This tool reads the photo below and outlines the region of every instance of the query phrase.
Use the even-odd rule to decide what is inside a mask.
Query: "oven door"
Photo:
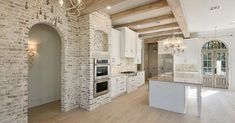
[[[96,79],[108,78],[109,76],[110,67],[109,69],[110,66],[108,65],[96,65],[95,68],[95,79]]]
[[[102,79],[100,80],[96,80],[94,84],[95,85],[94,88],[94,97],[96,97],[102,95],[103,95],[109,92],[109,79]]]

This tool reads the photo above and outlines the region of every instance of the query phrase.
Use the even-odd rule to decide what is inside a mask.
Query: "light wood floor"
[[[55,102],[37,107],[35,108],[29,109],[29,123],[235,123],[235,92],[225,91],[227,90],[211,89],[203,89],[202,94],[202,114],[201,118],[197,117],[196,99],[192,90],[190,98],[187,108],[187,112],[185,115],[148,107],[148,98],[147,87],[143,86],[138,90],[128,94],[118,97],[111,102],[98,108],[91,112],[80,109],[76,109],[72,111],[65,113],[60,112],[59,108],[60,102]]]

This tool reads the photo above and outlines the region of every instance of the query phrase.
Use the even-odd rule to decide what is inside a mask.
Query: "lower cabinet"
[[[127,91],[128,93],[133,91],[138,89],[137,88],[136,76],[129,76],[127,79]]]
[[[137,72],[136,80],[137,84],[138,88],[139,87],[145,84],[145,72],[143,71],[139,71],[141,72]]]
[[[117,89],[116,78],[111,78],[110,83],[111,83],[110,87],[111,97],[112,98],[116,97],[117,93]]]
[[[127,89],[126,86],[126,76],[122,76],[117,78],[117,83],[116,81],[117,85],[117,93],[120,94],[125,93]]]
[[[111,85],[110,89],[111,93],[111,97],[114,98],[122,94],[127,92],[127,93],[137,90],[137,88],[145,84],[145,73],[144,71],[140,71],[139,73],[138,71],[136,76],[129,76],[123,75],[112,77],[110,81],[111,81]]]
[[[111,78],[111,97],[113,98],[118,96],[126,92],[127,88],[126,87],[126,81],[127,77],[124,75],[120,76],[119,76]]]

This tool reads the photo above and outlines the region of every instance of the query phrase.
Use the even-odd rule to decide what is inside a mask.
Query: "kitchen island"
[[[179,113],[185,113],[186,109],[188,93],[188,87],[196,87],[197,89],[197,98],[198,116],[202,115],[201,114],[201,91],[202,83],[200,82],[189,82],[191,81],[185,82],[180,82],[174,81],[174,77],[172,76],[156,76],[158,77],[153,77],[149,79],[149,106],[157,108],[162,109]]]

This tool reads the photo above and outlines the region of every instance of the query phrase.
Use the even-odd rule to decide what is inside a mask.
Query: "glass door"
[[[227,70],[228,72],[227,67],[228,69],[227,64],[227,51],[222,50],[218,50],[216,51],[215,52],[215,76],[214,74],[215,79],[215,83],[214,87],[219,88],[228,88],[227,77]]]
[[[212,73],[214,73],[214,69],[212,68],[214,68],[213,63],[212,56],[213,58],[213,52],[211,51],[207,51],[203,52],[203,61],[202,65],[203,63],[203,69],[202,67],[203,71],[203,85],[207,87],[212,87],[213,85],[214,78],[214,74]]]
[[[215,41],[211,41],[204,44],[202,48],[202,66],[203,82],[203,86],[209,87],[220,88],[228,88],[228,50],[225,44],[217,40],[213,40]]]
[[[203,68],[203,86],[209,87],[220,88],[228,88],[227,75],[228,68],[227,59],[227,51],[223,50],[216,50],[212,51],[204,51],[202,55],[203,55],[203,62],[202,60]]]

